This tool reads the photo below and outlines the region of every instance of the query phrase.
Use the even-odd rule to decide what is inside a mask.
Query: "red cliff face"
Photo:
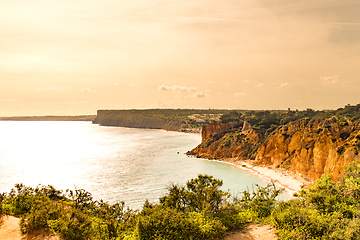
[[[310,122],[304,120],[288,124],[283,127],[262,144],[258,150],[255,159],[257,164],[264,165],[272,165],[275,167],[282,167],[287,168],[294,173],[299,173],[313,180],[317,179],[323,174],[331,173],[333,178],[336,179],[343,173],[343,167],[353,161],[360,160],[359,154],[360,142],[360,126],[357,122],[344,125],[339,125],[335,118],[324,120],[318,120]]]
[[[255,159],[254,164],[265,166],[272,166],[278,168],[285,168],[294,173],[299,174],[312,180],[319,178],[323,174],[331,173],[333,178],[336,179],[343,173],[343,167],[353,161],[360,161],[360,122],[341,124],[334,118],[331,119],[303,120],[292,122],[275,131],[267,137],[256,131],[246,122],[215,123],[204,126],[202,134],[203,139],[201,144],[188,154],[210,159],[236,160]]]
[[[204,126],[202,130],[202,143],[197,147],[189,152],[188,153],[195,156],[210,159],[222,159],[226,158],[247,159],[253,154],[252,150],[259,142],[261,138],[261,134],[254,131],[249,124],[250,123],[244,122],[214,123]]]
[[[202,139],[205,140],[211,137],[212,134],[227,131],[232,130],[237,128],[242,125],[241,123],[237,122],[230,122],[228,123],[213,123],[206,125],[203,126],[202,131]]]

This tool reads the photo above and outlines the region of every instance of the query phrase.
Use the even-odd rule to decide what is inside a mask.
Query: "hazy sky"
[[[96,114],[96,109],[153,108],[204,108],[257,109],[307,109],[335,109],[344,105],[360,103],[360,0],[354,0],[101,0],[0,0],[0,116],[27,115],[63,115]]]

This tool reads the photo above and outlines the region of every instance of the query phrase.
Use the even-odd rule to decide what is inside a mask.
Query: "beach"
[[[312,183],[300,176],[296,175],[289,172],[285,169],[269,167],[259,166],[254,165],[254,160],[238,160],[236,161],[232,159],[228,159],[224,161],[227,162],[239,168],[249,171],[258,176],[262,179],[269,182],[273,182],[277,186],[285,189],[285,191],[289,193],[290,196],[293,196],[294,193],[299,191],[303,188]]]

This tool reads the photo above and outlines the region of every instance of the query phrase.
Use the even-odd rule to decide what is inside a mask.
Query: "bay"
[[[209,174],[224,181],[223,190],[229,190],[234,194],[253,187],[255,183],[265,187],[266,182],[254,174],[225,163],[189,157],[184,153],[198,145],[201,141],[200,135],[144,129],[135,129],[116,127],[105,127],[86,122],[40,121],[0,121],[0,192],[9,192],[17,182],[30,186],[35,187],[39,184],[46,185],[52,185],[58,189],[84,189],[92,193],[94,199],[102,199],[111,203],[125,201],[126,205],[132,208],[141,208],[146,198],[151,202],[155,202],[166,193],[166,188],[172,183],[181,185],[200,174]]]

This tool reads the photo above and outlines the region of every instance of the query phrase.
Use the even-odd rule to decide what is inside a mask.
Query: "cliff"
[[[227,158],[235,158],[243,160],[250,158],[262,138],[262,134],[256,131],[251,127],[249,123],[245,121],[241,121],[237,122],[233,122],[223,123],[214,123],[207,125],[203,126],[202,131],[202,140],[201,144],[194,149],[188,152],[188,155],[193,155],[199,157],[211,159],[215,159],[219,160]]]
[[[98,110],[97,115],[93,122],[93,123],[102,125],[103,126],[116,126],[134,128],[162,129],[170,131],[181,131],[183,127],[183,123],[175,120],[158,118],[144,115],[135,111],[127,110]]]
[[[262,144],[257,151],[255,158],[255,163],[263,165],[271,165],[275,167],[284,167],[289,169],[289,171],[303,175],[313,180],[317,179],[323,174],[331,173],[334,180],[336,179],[343,173],[343,167],[353,161],[359,161],[360,139],[360,122],[340,124],[335,117],[327,119],[302,120],[287,124],[277,131]]]
[[[297,120],[281,126],[270,132],[253,129],[248,122],[244,121],[224,123],[216,123],[204,126],[202,134],[202,143],[187,154],[210,159],[229,160],[238,160],[253,159],[255,165],[270,166],[277,168],[284,168],[295,174],[299,174],[312,180],[319,178],[323,174],[331,173],[333,178],[336,179],[343,173],[343,167],[353,161],[360,161],[359,153],[360,149],[360,124],[358,121],[352,122],[340,122],[335,117],[326,119],[322,118],[316,118],[312,120]]]

